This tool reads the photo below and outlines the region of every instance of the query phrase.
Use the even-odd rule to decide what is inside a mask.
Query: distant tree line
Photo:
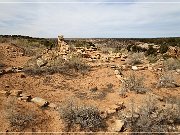
[[[153,43],[159,45],[165,45],[172,46],[176,46],[180,47],[180,37],[173,37],[169,38],[148,38],[138,39],[138,41],[148,43]]]

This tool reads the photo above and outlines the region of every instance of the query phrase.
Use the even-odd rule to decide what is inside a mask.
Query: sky
[[[26,35],[34,37],[46,37],[44,38],[56,37],[59,35],[63,35],[67,38],[139,38],[162,37],[175,37],[180,36],[180,0],[0,0],[0,35]]]

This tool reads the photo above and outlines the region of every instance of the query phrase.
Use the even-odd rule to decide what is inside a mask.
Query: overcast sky
[[[128,37],[165,37],[180,36],[180,0],[112,0],[47,0],[0,0],[0,34],[10,34],[27,35],[35,37],[56,37],[61,34],[67,37],[105,37],[117,37],[121,38]]]

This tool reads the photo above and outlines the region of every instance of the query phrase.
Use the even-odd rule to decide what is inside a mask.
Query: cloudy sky
[[[58,37],[56,36],[62,34],[66,37],[120,37],[118,38],[125,37],[165,37],[180,36],[180,0],[0,0],[0,34],[11,34],[27,35],[35,37]]]

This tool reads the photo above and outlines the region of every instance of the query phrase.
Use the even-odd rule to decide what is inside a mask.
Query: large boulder
[[[31,101],[38,105],[42,107],[45,107],[49,105],[49,102],[46,100],[39,97],[34,97],[36,98],[32,98]]]
[[[125,122],[122,120],[115,120],[113,124],[112,122],[112,125],[110,127],[110,131],[113,132],[123,132],[125,127]]]

